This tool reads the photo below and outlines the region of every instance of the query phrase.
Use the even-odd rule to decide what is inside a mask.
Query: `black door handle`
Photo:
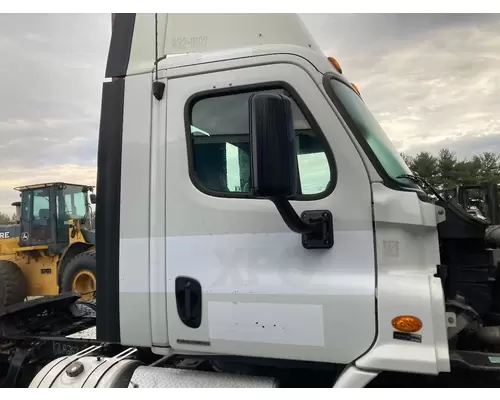
[[[176,304],[179,317],[186,326],[196,329],[201,325],[202,309],[202,292],[200,283],[196,279],[188,277],[181,277],[176,278],[175,284]]]
[[[187,320],[191,320],[191,284],[188,280],[185,284],[184,290],[185,296],[185,312],[186,318]]]

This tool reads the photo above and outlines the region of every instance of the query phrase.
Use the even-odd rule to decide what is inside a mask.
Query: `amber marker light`
[[[396,316],[392,321],[392,326],[397,330],[401,332],[412,333],[419,332],[417,331],[421,330],[423,325],[421,320],[417,317],[409,315]]]
[[[328,57],[329,62],[330,62],[339,73],[342,74],[342,69],[339,63],[336,59],[332,57]]]
[[[360,92],[357,86],[353,83],[351,83],[352,86],[358,95],[361,96]]]

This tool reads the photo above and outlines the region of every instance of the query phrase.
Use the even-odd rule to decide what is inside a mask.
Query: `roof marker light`
[[[342,69],[339,63],[336,59],[332,57],[328,57],[329,62],[330,62],[339,73],[342,74]]]
[[[360,92],[358,88],[355,84],[351,82],[351,84],[354,89],[359,96],[361,96]]]

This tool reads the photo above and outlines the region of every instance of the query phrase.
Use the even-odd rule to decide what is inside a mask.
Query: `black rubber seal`
[[[97,273],[96,291],[97,317],[97,336],[98,340],[110,342],[120,342],[119,287],[119,256],[120,234],[120,206],[121,176],[122,146],[125,79],[117,79],[103,84],[100,127],[99,134],[97,167],[96,236],[96,251]]]
[[[127,73],[131,50],[135,23],[136,14],[123,14],[117,13],[114,17],[112,32],[106,68],[105,77],[108,78],[124,77]]]

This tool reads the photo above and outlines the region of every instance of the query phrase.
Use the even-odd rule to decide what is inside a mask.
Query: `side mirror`
[[[92,193],[93,194],[89,194],[91,195],[89,196],[91,204],[96,204],[96,194]]]
[[[273,202],[287,226],[293,231],[302,234],[302,243],[305,248],[330,248],[333,244],[333,227],[331,212],[318,210],[305,212],[300,218],[287,200],[297,194],[298,174],[297,147],[296,136],[293,125],[292,104],[290,99],[283,95],[268,93],[256,93],[249,98],[251,160],[252,192],[257,198],[267,198]]]
[[[258,93],[252,95],[249,100],[250,126],[250,143],[252,151],[252,172],[253,194],[260,198],[289,198],[297,193],[297,183],[298,169],[295,132],[293,128],[293,122],[291,100],[287,97],[282,95],[269,93]]]

